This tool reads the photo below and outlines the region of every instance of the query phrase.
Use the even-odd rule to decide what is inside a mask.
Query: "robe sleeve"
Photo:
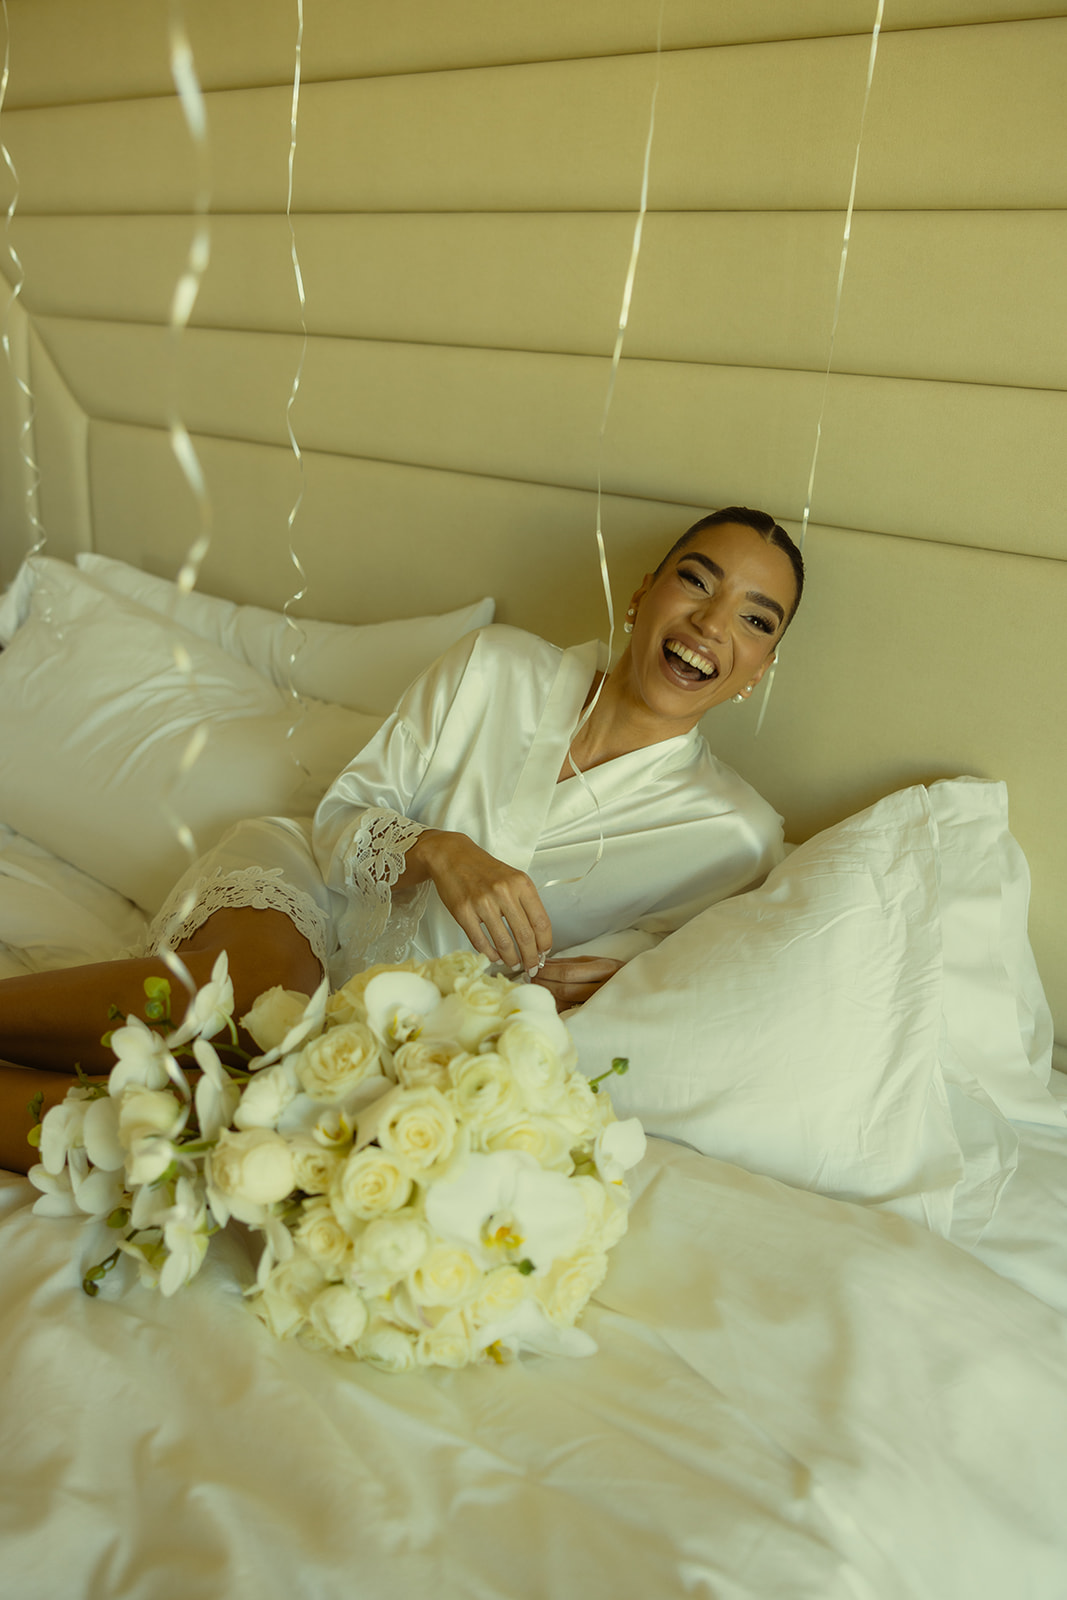
[[[411,685],[378,733],[336,779],[320,803],[314,819],[313,850],[326,886],[344,897],[345,904],[336,926],[338,941],[350,962],[358,958],[361,965],[401,961],[418,927],[432,887],[428,881],[407,890],[394,888],[404,871],[407,850],[428,825],[412,814],[415,798],[431,766],[440,731],[459,690],[477,636],[472,634],[460,641]]]

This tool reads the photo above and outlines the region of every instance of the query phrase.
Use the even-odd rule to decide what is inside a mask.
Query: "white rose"
[[[383,1292],[415,1270],[426,1254],[429,1244],[429,1231],[418,1217],[408,1214],[400,1214],[374,1219],[359,1236],[354,1247],[353,1272],[357,1280],[375,1292]]]
[[[296,1254],[288,1261],[273,1268],[259,1291],[251,1300],[252,1308],[277,1338],[294,1336],[304,1323],[314,1299],[324,1284],[323,1274],[317,1264],[304,1255]]]
[[[274,1127],[281,1115],[296,1097],[297,1089],[294,1070],[287,1061],[257,1071],[245,1086],[232,1120],[237,1128]]]
[[[412,960],[391,964],[378,964],[356,974],[340,989],[330,997],[326,1007],[327,1028],[332,1028],[355,1021],[365,1023],[368,1018],[363,996],[369,982],[380,973],[401,971],[421,973],[421,965]]]
[[[535,1105],[547,1095],[557,1094],[564,1084],[565,1072],[558,1052],[542,1028],[527,1020],[520,1014],[505,1024],[496,1044],[497,1053],[508,1063],[529,1103]]]
[[[534,1157],[542,1168],[561,1172],[568,1175],[574,1170],[574,1164],[571,1154],[571,1134],[566,1125],[552,1118],[531,1115],[519,1118],[501,1129],[493,1131],[484,1139],[484,1148],[489,1151],[523,1151]]]
[[[458,1055],[449,1063],[448,1074],[451,1086],[446,1097],[456,1112],[458,1118],[466,1123],[474,1133],[486,1133],[519,1116],[523,1108],[522,1095],[511,1068],[505,1060],[493,1051],[474,1055],[465,1053]]]
[[[555,1263],[548,1273],[534,1281],[534,1292],[550,1321],[558,1327],[571,1327],[591,1296],[604,1280],[608,1264],[606,1252],[592,1251]]]
[[[297,1076],[306,1093],[316,1100],[337,1103],[368,1078],[381,1073],[381,1056],[377,1042],[365,1022],[352,1022],[331,1029],[304,1047],[296,1063]]]
[[[311,1331],[329,1348],[336,1351],[344,1351],[354,1347],[367,1327],[368,1319],[367,1307],[355,1289],[343,1284],[334,1284],[320,1291],[311,1302],[307,1315]]]
[[[479,1352],[467,1320],[461,1312],[451,1312],[433,1327],[424,1329],[420,1334],[415,1346],[415,1355],[419,1365],[458,1368],[466,1366],[477,1357]]]
[[[506,1014],[512,987],[508,980],[496,977],[457,979],[453,990],[427,1018],[423,1033],[423,1038],[450,1039],[462,1050],[475,1051],[488,1035],[499,1030]]]
[[[294,1163],[289,1147],[281,1136],[269,1129],[254,1128],[237,1132],[223,1131],[215,1147],[209,1154],[206,1162],[208,1181],[228,1201],[246,1202],[253,1206],[269,1205],[286,1197],[295,1187]]]
[[[325,1148],[310,1136],[298,1136],[288,1141],[293,1161],[297,1188],[308,1194],[327,1194],[344,1161],[343,1155],[329,1148]]]
[[[325,1197],[317,1197],[313,1200],[305,1202],[294,1231],[295,1237],[305,1252],[321,1269],[328,1278],[341,1276],[352,1248],[351,1239],[337,1219]]]
[[[250,1011],[240,1019],[241,1026],[250,1034],[261,1051],[268,1052],[279,1046],[293,1027],[302,1019],[310,999],[305,994],[276,986],[260,995],[255,1001]]]
[[[595,1176],[581,1176],[571,1180],[575,1189],[581,1196],[586,1206],[587,1225],[579,1243],[579,1251],[606,1251],[612,1248],[627,1231],[629,1199],[628,1191],[620,1184],[607,1187]]]
[[[349,1154],[334,1180],[330,1194],[343,1225],[349,1226],[350,1219],[369,1220],[399,1210],[406,1202],[411,1191],[411,1179],[398,1162],[389,1154],[371,1145]]]
[[[587,1080],[579,1072],[569,1072],[559,1090],[545,1097],[544,1102],[537,1106],[540,1113],[558,1120],[568,1132],[572,1147],[587,1146],[591,1148],[604,1123],[604,1106],[598,1103],[600,1097],[590,1088]]]
[[[480,1289],[468,1308],[470,1316],[479,1327],[509,1318],[527,1292],[528,1278],[513,1265],[504,1265],[485,1273]]]
[[[457,981],[480,978],[490,964],[487,957],[473,951],[457,951],[425,963],[424,975],[435,984],[442,995],[448,995],[454,991]]]
[[[412,1335],[391,1323],[378,1318],[372,1318],[357,1345],[357,1356],[381,1370],[392,1373],[410,1370],[415,1364],[415,1341]]]
[[[456,1306],[470,1299],[479,1289],[483,1275],[480,1267],[466,1250],[454,1245],[441,1242],[431,1246],[409,1279],[411,1292],[417,1303],[423,1306]]]
[[[389,1153],[417,1172],[424,1173],[450,1155],[455,1145],[456,1133],[456,1118],[444,1095],[433,1087],[416,1089],[395,1088],[372,1107],[374,1132],[383,1152]],[[364,1137],[365,1127],[360,1121],[360,1139]]]
[[[396,1052],[393,1058],[393,1067],[398,1083],[405,1088],[433,1087],[443,1091],[449,1087],[448,1064],[456,1053],[455,1047],[445,1041],[420,1039],[407,1041]]]

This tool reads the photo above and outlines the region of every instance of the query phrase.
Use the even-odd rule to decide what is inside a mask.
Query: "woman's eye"
[[[698,574],[692,570],[679,569],[679,577],[688,583],[706,592],[706,586]]]
[[[775,631],[775,624],[768,618],[758,614],[754,614],[749,616],[747,620],[764,633],[771,634]]]

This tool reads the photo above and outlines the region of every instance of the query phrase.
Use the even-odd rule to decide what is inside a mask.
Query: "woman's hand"
[[[585,1002],[611,977],[625,964],[609,957],[585,956],[558,960],[548,960],[534,981],[549,989],[555,999],[557,1010],[561,1012]]]
[[[405,885],[431,878],[443,904],[467,935],[474,949],[496,962],[522,967],[531,975],[537,971],[553,940],[550,921],[532,880],[526,874],[496,859],[461,833],[429,829],[420,834],[406,854],[407,869],[400,881]]]

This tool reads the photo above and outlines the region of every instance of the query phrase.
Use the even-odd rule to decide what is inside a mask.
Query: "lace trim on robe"
[[[149,927],[145,954],[156,954],[165,937],[169,945],[176,948],[219,909],[245,907],[280,910],[288,916],[308,942],[324,973],[328,972],[332,938],[329,918],[313,899],[286,881],[281,868],[266,869],[255,866],[199,880],[191,887],[196,903],[171,926],[190,891],[180,885],[173,890]]]
[[[360,967],[403,961],[422,918],[431,886],[429,882],[393,894],[393,888],[405,868],[406,851],[426,827],[387,808],[369,808],[363,812],[344,863],[345,881],[348,891],[346,907],[338,922],[338,935],[342,950],[350,959],[358,955]]]

